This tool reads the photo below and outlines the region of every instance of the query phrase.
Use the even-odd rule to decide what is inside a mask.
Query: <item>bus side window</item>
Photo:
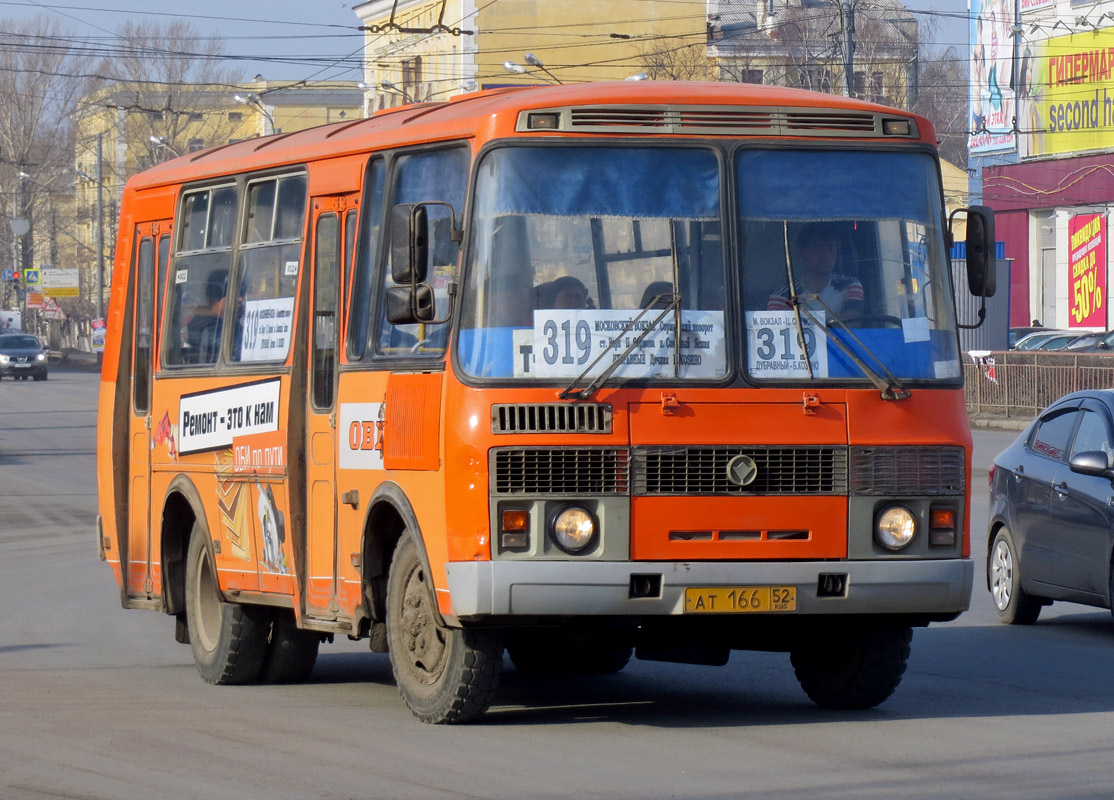
[[[231,185],[198,190],[184,195],[178,224],[179,240],[170,270],[167,300],[163,364],[170,366],[204,365],[216,363],[223,324],[223,312],[232,257],[232,246],[238,196],[236,187]]]
[[[463,214],[465,193],[470,159],[467,148],[456,147],[446,150],[402,155],[397,159],[391,205],[432,201],[449,202],[458,218]],[[374,352],[378,356],[442,356],[446,345],[448,323],[434,325],[430,323],[393,325],[387,321],[385,303],[381,299],[374,332],[376,338]],[[426,281],[433,287],[437,305],[437,318],[445,318],[448,312],[448,284],[455,279],[459,257],[459,244],[451,240],[451,233],[454,223],[444,206],[429,206],[430,239],[429,248],[432,262]],[[388,252],[381,285],[381,298],[385,296],[385,289],[393,286]]]
[[[314,240],[315,263],[314,268],[313,332],[312,351],[312,398],[315,409],[326,410],[332,408],[334,393],[334,366],[336,358],[337,329],[336,318],[337,296],[337,280],[339,256],[339,222],[336,214],[321,214],[317,222]]]
[[[245,233],[246,240],[240,248],[237,290],[235,300],[230,359],[235,362],[280,362],[285,360],[290,349],[293,330],[293,313],[300,263],[307,194],[306,175],[301,174],[255,181],[248,186],[248,218]]]
[[[347,329],[348,333],[347,352],[349,361],[358,361],[363,358],[368,344],[370,322],[374,305],[375,268],[379,246],[383,212],[385,167],[382,159],[376,158],[369,163],[365,184],[364,215],[361,223],[356,255],[352,256],[354,274],[351,283],[350,311]],[[347,229],[347,235],[352,237],[354,226],[350,222]]]
[[[133,277],[135,331],[133,365],[133,411],[139,415],[148,412],[150,388],[153,302],[153,285],[155,274],[154,251],[154,242],[150,237],[140,239]]]

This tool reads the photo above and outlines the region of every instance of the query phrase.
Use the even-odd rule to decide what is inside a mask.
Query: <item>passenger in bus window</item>
[[[567,309],[582,309],[595,308],[585,284],[574,276],[564,275],[550,282],[539,285],[537,289],[538,308]]]
[[[487,327],[533,327],[533,312],[535,305],[530,296],[536,297],[536,291],[527,284],[517,280],[504,278],[495,280],[488,295]]]
[[[187,324],[187,341],[192,354],[188,360],[193,363],[215,363],[219,348],[223,311],[225,305],[227,286],[227,270],[214,270],[209,276],[206,286],[206,305],[198,309]]]
[[[671,283],[667,281],[656,281],[647,285],[642,297],[640,304],[640,308],[665,308],[670,302],[673,291],[673,287]]]
[[[838,228],[831,223],[806,223],[797,232],[790,252],[794,278],[794,293],[787,285],[770,296],[767,305],[768,310],[792,310],[792,294],[796,294],[801,305],[811,310],[831,310],[841,319],[847,320],[858,316],[862,313],[864,302],[863,286],[857,278],[835,272],[839,260],[840,242]]]

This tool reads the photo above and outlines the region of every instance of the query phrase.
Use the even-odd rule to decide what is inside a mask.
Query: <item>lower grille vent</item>
[[[962,495],[965,487],[965,459],[962,447],[940,446],[919,447],[915,446],[851,447],[850,466],[850,487],[852,495],[879,496],[902,495],[925,496]]]
[[[622,448],[500,448],[492,451],[493,490],[496,495],[592,495],[627,494],[629,490],[628,450]]]

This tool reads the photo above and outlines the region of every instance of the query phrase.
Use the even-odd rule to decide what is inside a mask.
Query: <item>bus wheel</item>
[[[525,675],[556,675],[560,674],[605,675],[618,673],[627,666],[633,652],[631,647],[595,645],[577,646],[573,643],[558,643],[551,646],[535,643],[508,645],[507,651],[518,672]]]
[[[279,612],[275,616],[271,629],[271,633],[259,678],[261,683],[293,683],[302,682],[308,679],[313,670],[318,654],[321,638],[320,634],[297,628],[292,612]]]
[[[798,681],[805,692],[818,706],[836,709],[864,709],[876,706],[888,698],[898,686],[905,671],[910,650],[912,630],[909,626],[885,627],[837,627],[833,630],[791,650],[791,659]]]
[[[207,552],[204,529],[196,522],[190,538],[186,575],[186,603],[189,638],[195,662],[203,679],[210,684],[240,684],[254,682],[259,675],[267,648],[270,614],[267,609],[225,602],[220,594],[214,569]]]
[[[400,692],[411,711],[423,722],[439,724],[468,722],[480,716],[492,702],[500,680],[503,646],[498,636],[485,631],[447,628],[439,624],[433,605],[433,589],[421,563],[413,540],[405,531],[393,556],[388,579],[387,606],[387,632],[392,669]]]

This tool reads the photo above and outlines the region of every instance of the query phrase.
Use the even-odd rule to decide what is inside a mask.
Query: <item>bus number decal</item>
[[[383,470],[383,457],[384,403],[342,403],[340,407],[339,443],[339,468],[358,469]]]
[[[772,379],[809,377],[809,365],[806,361],[806,352],[811,365],[812,375],[819,377],[828,377],[827,340],[808,317],[802,312],[800,336],[798,332],[796,314],[791,310],[746,311],[749,370],[752,376]],[[812,311],[822,323],[826,319],[823,311]]]

